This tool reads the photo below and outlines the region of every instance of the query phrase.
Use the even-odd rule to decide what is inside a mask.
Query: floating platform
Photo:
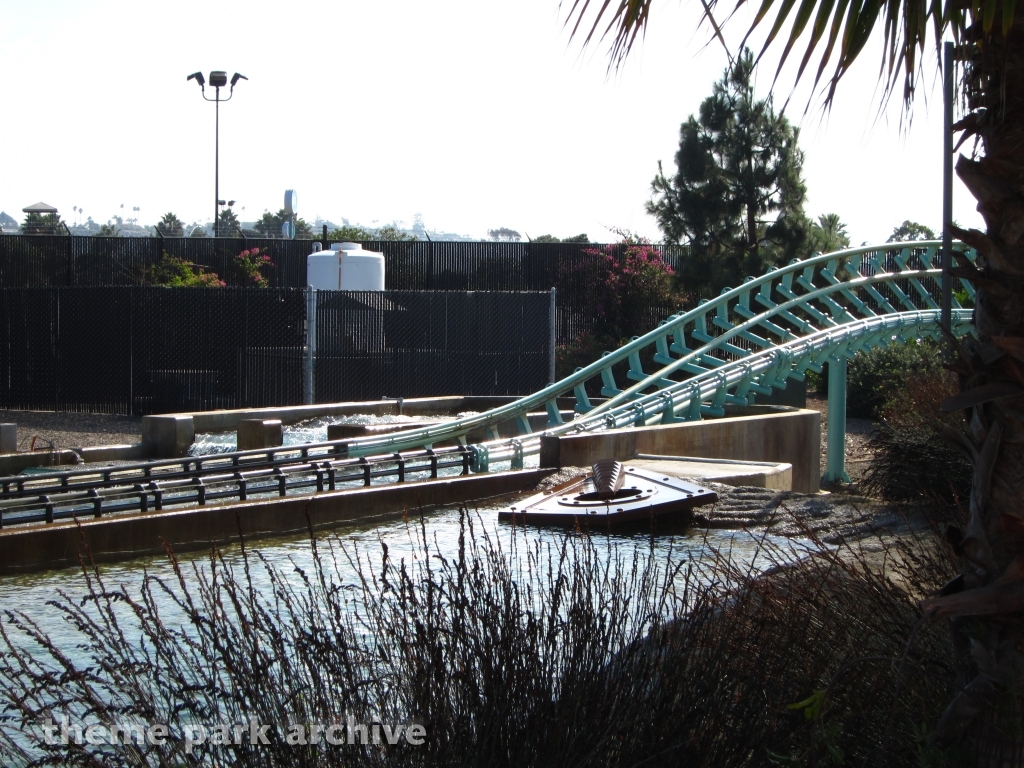
[[[597,528],[667,519],[674,522],[685,518],[692,508],[717,502],[718,494],[707,488],[665,474],[607,459],[595,463],[591,471],[522,501],[498,513],[499,520],[512,521],[518,524],[552,525],[570,527]]]

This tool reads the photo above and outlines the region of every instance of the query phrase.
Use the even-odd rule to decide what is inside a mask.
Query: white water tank
[[[332,244],[330,250],[311,253],[307,258],[307,284],[318,290],[382,291],[385,287],[385,270],[384,257],[380,253],[364,250],[359,243],[344,242]]]

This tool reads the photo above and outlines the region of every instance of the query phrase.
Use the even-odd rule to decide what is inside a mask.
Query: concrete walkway
[[[664,457],[642,454],[635,459],[627,460],[625,464],[657,473],[663,473],[677,477],[697,480],[704,483],[715,482],[725,485],[763,488],[772,490],[785,491],[792,490],[792,465],[788,463],[760,462],[700,458],[696,457]]]

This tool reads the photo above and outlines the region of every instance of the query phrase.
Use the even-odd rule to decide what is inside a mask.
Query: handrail
[[[0,498],[0,529],[22,524],[51,523],[59,520],[163,509],[185,505],[204,506],[212,501],[229,500],[247,501],[251,496],[268,495],[284,497],[290,493],[333,491],[347,483],[370,487],[374,478],[396,477],[398,483],[405,482],[409,474],[427,473],[436,479],[443,470],[457,469],[464,475],[470,472],[470,457],[465,448],[442,452],[424,451],[408,454],[356,459],[345,459],[323,454],[315,456],[315,460],[276,466],[247,467],[234,471],[229,467],[219,467],[219,473],[196,474],[186,477],[170,473],[154,475],[144,482],[132,477],[108,484],[70,483],[54,487],[30,486]],[[78,473],[86,476],[101,474],[95,471]]]

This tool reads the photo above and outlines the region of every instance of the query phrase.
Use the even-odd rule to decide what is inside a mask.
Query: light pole
[[[202,72],[196,72],[188,76],[187,80],[195,79],[201,88],[204,100],[215,102],[216,121],[215,126],[215,213],[213,221],[214,238],[218,235],[219,223],[219,209],[222,204],[219,198],[219,104],[221,100],[219,96],[220,88],[228,85],[227,74],[223,71],[211,71],[209,75],[210,84],[215,88],[215,99],[210,99],[205,96],[205,87],[206,81]],[[229,101],[233,95],[233,89],[239,80],[248,78],[236,72],[231,78],[229,96],[222,101]]]

